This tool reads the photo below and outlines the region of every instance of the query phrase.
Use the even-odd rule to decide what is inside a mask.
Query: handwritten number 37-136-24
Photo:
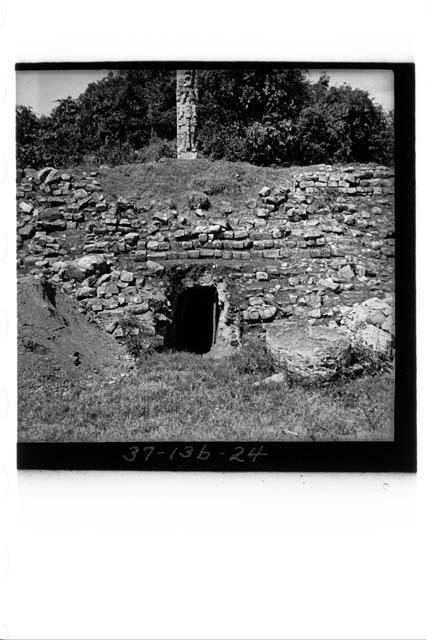
[[[129,447],[128,451],[123,455],[123,459],[127,462],[135,462],[138,458],[146,462],[152,461],[155,458],[160,457],[165,458],[172,462],[173,460],[194,459],[201,461],[206,461],[210,459],[213,454],[206,445],[199,447],[195,447],[191,445],[185,445],[181,447],[174,447],[169,451],[165,451],[160,448],[153,445],[141,447],[134,445]],[[226,456],[229,462],[241,463],[248,462],[254,463],[260,458],[267,456],[263,446],[235,446],[231,453],[227,452],[220,452],[215,455]]]

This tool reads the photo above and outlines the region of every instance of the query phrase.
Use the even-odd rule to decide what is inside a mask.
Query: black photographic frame
[[[395,435],[393,442],[237,442],[233,441],[185,442],[136,442],[38,443],[22,442],[17,444],[17,469],[200,471],[272,471],[385,472],[416,472],[416,384],[415,259],[415,67],[413,63],[263,62],[181,61],[165,62],[109,62],[79,63],[16,63],[16,70],[64,70],[117,68],[195,68],[260,67],[354,69],[384,69],[394,71],[395,128],[395,303],[396,337],[395,400],[394,413]]]

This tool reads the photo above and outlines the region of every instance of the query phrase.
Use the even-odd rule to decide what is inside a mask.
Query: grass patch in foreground
[[[393,405],[394,387],[392,375],[371,376],[340,382],[326,388],[307,388],[274,384],[253,386],[271,373],[269,360],[259,357],[254,366],[247,366],[248,359],[243,351],[222,361],[183,352],[152,353],[143,358],[135,375],[107,385],[100,377],[62,391],[32,380],[19,379],[19,441],[78,441],[221,440],[393,440]]]

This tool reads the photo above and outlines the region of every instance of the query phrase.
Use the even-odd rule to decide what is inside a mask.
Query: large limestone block
[[[342,324],[348,327],[350,330],[355,331],[367,323],[376,324],[383,324],[388,317],[392,318],[393,314],[393,300],[390,298],[384,299],[374,298],[370,298],[346,310],[342,319]]]
[[[360,343],[376,352],[390,356],[392,353],[393,338],[391,334],[372,324],[368,324],[363,328],[359,329],[356,334],[357,343]]]
[[[345,308],[342,312],[341,326],[350,336],[353,345],[361,345],[378,353],[388,356],[392,356],[395,331],[394,326],[393,299],[389,296],[384,299],[374,298],[367,299],[360,304],[357,304],[352,307]]]
[[[266,345],[278,366],[283,368],[294,378],[307,381],[324,381],[333,378],[340,368],[350,364],[350,340],[346,333],[340,329],[321,326],[303,325],[294,324],[287,321],[276,321],[266,330]]]
[[[89,254],[72,261],[68,265],[70,277],[78,281],[82,281],[87,277],[96,273],[101,274],[107,272],[109,267],[105,256],[97,254]]]

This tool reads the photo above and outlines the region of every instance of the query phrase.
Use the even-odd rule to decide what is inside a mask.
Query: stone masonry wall
[[[343,193],[349,195],[389,195],[394,193],[394,183],[393,172],[389,169],[381,166],[361,168],[347,167],[337,170],[330,165],[326,165],[319,171],[302,173],[295,182],[295,188],[297,192],[302,192],[308,194],[316,194],[326,190],[336,193]]]
[[[190,286],[207,282],[221,288],[226,305],[226,327],[237,326],[244,330],[263,330],[263,326],[279,318],[337,327],[345,323],[351,309],[372,298],[391,300],[394,288],[394,246],[393,175],[390,169],[369,165],[365,167],[335,169],[324,166],[314,172],[308,169],[296,178],[292,189],[278,185],[259,188],[258,199],[249,199],[242,210],[215,210],[205,193],[189,192],[187,209],[178,212],[172,200],[167,208],[152,210],[136,198],[109,200],[104,196],[97,171],[76,177],[49,167],[39,172],[28,170],[19,173],[17,194],[18,270],[44,276],[78,301],[81,311],[118,338],[123,336],[125,322],[130,318],[135,329],[154,340],[163,338],[173,318],[172,290],[184,281]]]

